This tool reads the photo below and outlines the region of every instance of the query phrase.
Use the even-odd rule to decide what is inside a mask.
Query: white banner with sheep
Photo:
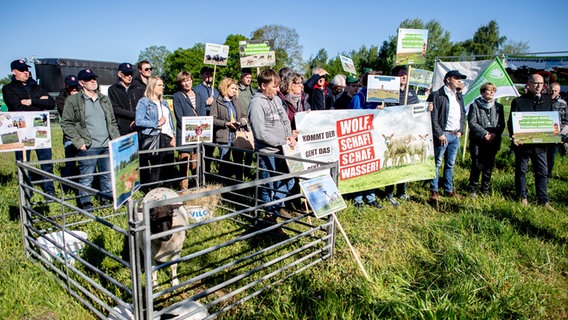
[[[295,114],[297,129],[300,133],[297,151],[301,158],[327,162],[339,162],[339,190],[342,194],[372,189],[404,182],[432,179],[435,175],[434,155],[430,114],[422,103],[414,105],[389,107],[379,110],[337,110],[304,112]]]

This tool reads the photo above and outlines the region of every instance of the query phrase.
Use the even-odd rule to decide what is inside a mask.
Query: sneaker
[[[375,200],[373,201],[368,203],[369,206],[379,209],[380,209],[384,208]]]
[[[394,207],[398,207],[399,205],[399,204],[396,199],[392,196],[388,197],[388,199],[390,202]]]
[[[461,195],[456,193],[457,192],[452,191],[448,193],[448,196],[451,197],[459,199],[464,199],[464,196]]]
[[[277,215],[282,218],[287,219],[292,219],[293,217],[288,211],[283,208],[281,208],[276,215]]]
[[[477,193],[476,192],[472,192],[470,195],[470,198],[474,199],[477,198]]]
[[[551,204],[547,202],[547,203],[544,204],[545,209],[551,212],[557,212],[557,210],[550,205]]]
[[[365,206],[364,203],[360,202],[356,202],[355,205],[356,208],[360,210],[363,210]]]
[[[439,200],[439,193],[436,191],[432,191],[431,193],[430,200],[433,201],[438,202]]]
[[[86,211],[92,211],[93,209],[94,208],[92,203],[91,202],[87,202],[85,203],[80,205],[80,209],[81,208]]]
[[[404,193],[405,194],[401,194],[398,196],[401,200],[408,201],[412,201],[412,199],[408,194]]]
[[[525,198],[524,197],[521,201],[522,206],[526,208],[527,206],[528,208],[528,200]]]

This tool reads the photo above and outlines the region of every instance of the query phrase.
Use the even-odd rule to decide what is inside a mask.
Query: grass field
[[[337,237],[335,258],[288,280],[224,315],[226,319],[470,319],[568,319],[568,157],[557,158],[553,179],[549,183],[549,196],[558,213],[550,213],[534,202],[534,178],[528,174],[530,208],[526,209],[514,200],[513,159],[505,145],[498,157],[493,179],[493,192],[489,197],[463,200],[443,199],[439,207],[435,208],[427,204],[428,188],[425,182],[410,183],[409,192],[417,201],[394,208],[382,200],[385,210],[367,208],[360,212],[351,206],[338,213],[338,217],[370,276],[370,282],[363,276],[349,251],[347,244],[341,237]],[[0,235],[0,319],[95,319],[93,315],[77,302],[48,274],[24,257],[20,225],[18,217],[18,194],[13,153],[1,153],[0,158],[0,222],[3,227]],[[457,191],[465,193],[469,172],[469,159],[461,160],[461,152],[454,180]],[[60,128],[53,125],[54,158],[63,158]]]

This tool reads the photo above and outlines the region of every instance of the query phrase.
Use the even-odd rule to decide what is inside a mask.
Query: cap
[[[80,85],[79,84],[77,78],[75,75],[68,75],[65,79],[64,81],[66,85],[71,87]]]
[[[13,70],[15,69],[21,71],[29,70],[28,69],[28,68],[32,67],[25,63],[25,61],[21,59],[16,60],[12,61],[10,66],[12,71]]]
[[[119,71],[125,74],[132,74],[134,73],[134,69],[133,69],[131,64],[129,63],[121,63],[118,68],[118,72]]]
[[[461,74],[459,71],[455,70],[450,70],[452,71],[447,72],[444,78],[444,80],[450,77],[454,77],[460,79],[465,79],[467,78],[466,75]]]
[[[357,77],[351,76],[347,76],[346,81],[347,84],[354,83],[360,82],[359,81],[359,79]]]
[[[81,81],[95,79],[97,78],[97,75],[90,69],[84,69],[80,71],[79,70],[78,77],[77,75],[78,80],[83,80]]]

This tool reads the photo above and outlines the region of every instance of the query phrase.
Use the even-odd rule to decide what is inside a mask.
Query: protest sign
[[[182,117],[182,145],[194,144],[201,142],[213,142],[213,116],[198,116],[196,117]]]
[[[408,29],[400,28],[398,32],[396,59],[396,65],[426,64],[426,53],[428,33],[428,29]]]
[[[433,178],[435,174],[430,114],[425,111],[425,104],[389,107],[380,110],[340,110],[309,112],[300,112],[295,115],[297,129],[300,133],[299,143],[295,148],[302,159],[309,159],[324,162],[339,162],[339,177],[338,188],[342,194],[366,190],[399,183]]]
[[[352,59],[351,58],[340,55],[341,65],[342,63],[343,70],[351,74],[356,74],[357,72],[355,68],[355,66]]]
[[[387,76],[375,75],[368,75],[367,86],[367,91],[366,102],[384,102],[397,103],[399,102],[400,84],[400,77]]]
[[[204,60],[204,64],[207,64],[225,66],[227,65],[228,56],[229,52],[229,46],[209,43],[206,43],[205,49]]]
[[[268,40],[250,40],[248,41],[239,41],[239,46],[240,60],[241,68],[249,67],[275,66],[275,53],[272,49]]]
[[[333,180],[331,176],[329,174],[300,182],[300,187],[307,200],[310,207],[317,218],[323,218],[332,213],[346,208],[347,206],[343,198]]]
[[[49,112],[45,111],[39,112],[10,112],[0,113],[0,152],[22,150],[28,150],[46,148],[51,148],[51,136]]]
[[[109,154],[111,165],[111,175],[113,199],[113,205],[115,210],[127,201],[140,187],[140,177],[139,146],[137,133],[131,133],[113,140],[109,144]]]
[[[560,128],[559,113],[555,111],[551,112],[513,112],[511,113],[514,137],[515,144],[530,144],[553,143],[561,143]]]
[[[410,68],[409,73],[409,84],[412,86],[416,86],[426,88],[430,88],[432,84],[433,75],[433,71],[424,70],[420,69]]]

